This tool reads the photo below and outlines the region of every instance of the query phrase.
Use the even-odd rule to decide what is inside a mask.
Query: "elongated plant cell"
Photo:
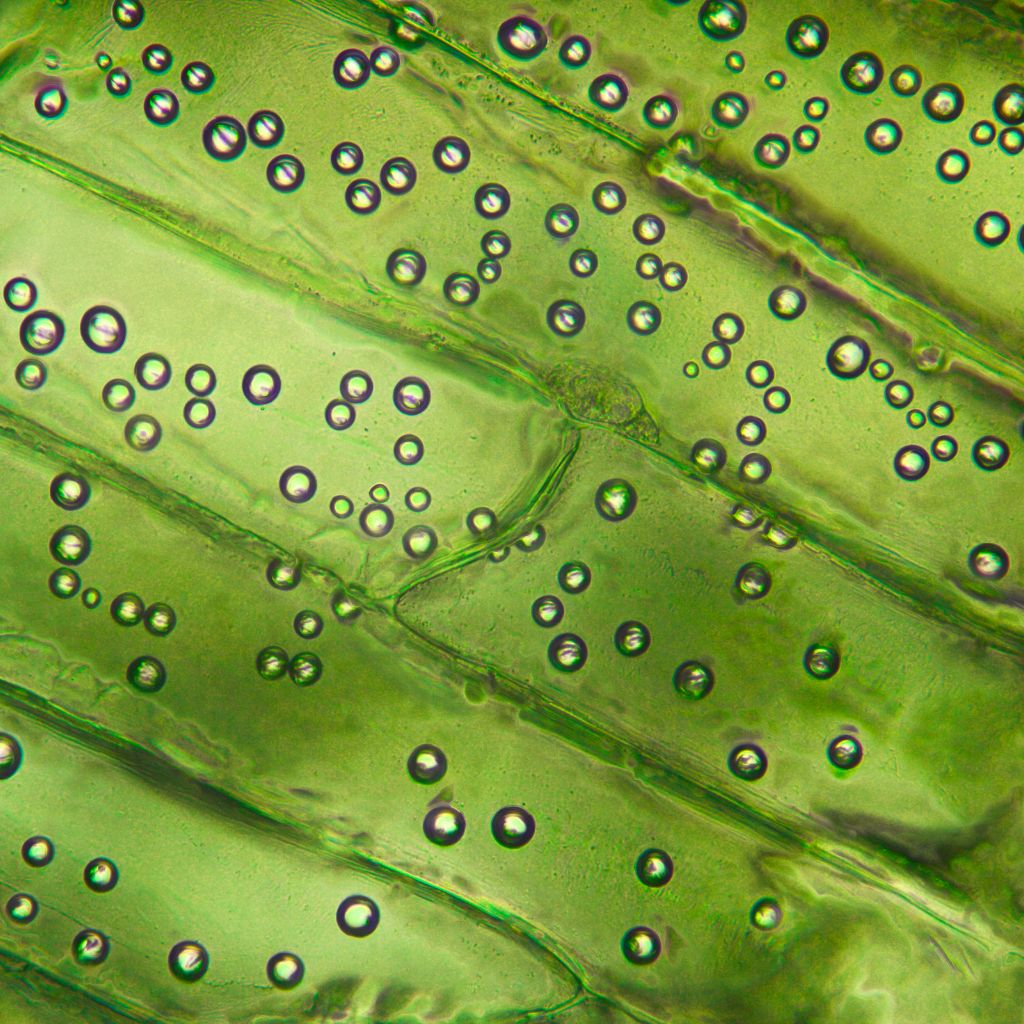
[[[914,1024],[1018,1023],[1024,994],[1021,450],[1024,95],[1020,9],[1011,3],[671,0],[543,6],[332,0],[1,0],[0,10],[0,848],[0,1022],[14,1024],[485,1024]]]

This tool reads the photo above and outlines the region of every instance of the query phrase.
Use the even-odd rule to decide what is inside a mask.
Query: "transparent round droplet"
[[[998,211],[987,211],[977,218],[974,228],[975,237],[983,245],[990,248],[999,246],[1008,239],[1010,231],[1010,223],[1006,215]]]
[[[363,150],[355,142],[345,141],[337,144],[333,149],[331,155],[331,165],[338,173],[347,175],[357,172],[362,167],[364,160]]]
[[[547,36],[541,25],[531,18],[520,15],[504,21],[499,28],[497,36],[500,47],[508,55],[518,60],[529,60],[537,57],[543,52],[547,44]]]
[[[662,94],[653,96],[646,101],[643,110],[644,119],[652,128],[661,129],[670,127],[675,121],[678,115],[678,104],[672,97]]]
[[[111,603],[111,615],[115,622],[123,626],[135,626],[141,622],[146,610],[145,603],[139,595],[129,592],[125,592],[116,596]]]
[[[869,149],[878,154],[885,155],[891,153],[897,149],[902,141],[903,133],[901,126],[891,118],[880,118],[870,123],[865,131],[865,141]]]
[[[852,54],[843,64],[840,73],[840,80],[846,88],[856,93],[867,94],[874,92],[879,86],[884,76],[882,62],[874,53],[863,51]]]
[[[745,781],[755,781],[763,777],[767,770],[768,761],[767,756],[762,748],[754,744],[743,744],[734,748],[729,755],[728,764],[730,771],[739,778]]]
[[[584,36],[573,35],[566,38],[560,46],[559,53],[560,59],[566,66],[574,69],[585,66],[591,57],[592,49],[590,42]]]
[[[464,815],[459,811],[449,805],[439,805],[430,809],[424,818],[422,827],[424,834],[429,841],[439,846],[451,846],[458,842],[465,833],[466,823]]]
[[[812,15],[803,15],[791,21],[786,32],[786,40],[788,48],[795,56],[803,58],[813,58],[819,56],[827,47],[829,39],[829,30],[825,22],[819,17]]]
[[[474,204],[478,214],[486,219],[497,219],[503,216],[508,212],[510,205],[510,194],[505,187],[497,183],[486,183],[477,190],[474,197]]]
[[[201,94],[209,91],[215,80],[214,73],[210,65],[202,61],[191,61],[183,67],[180,78],[183,86],[188,92],[195,94]]]
[[[288,672],[291,679],[295,684],[301,687],[307,687],[313,685],[321,678],[323,670],[321,659],[313,652],[300,652],[292,657],[288,665]]]
[[[59,507],[69,511],[73,511],[83,508],[87,503],[90,497],[90,487],[84,477],[71,473],[60,473],[51,480],[50,491],[51,500]]]
[[[624,189],[615,182],[605,181],[598,184],[594,189],[592,195],[592,200],[595,207],[599,212],[611,215],[619,212],[625,207],[627,199]]]
[[[338,53],[334,61],[333,70],[335,82],[344,89],[355,89],[363,85],[369,77],[371,72],[369,59],[363,51],[353,48],[348,48]]]
[[[479,296],[480,287],[477,281],[471,274],[457,272],[448,276],[444,282],[443,291],[448,301],[456,305],[465,306],[473,304]]]
[[[592,103],[606,111],[615,112],[623,108],[629,97],[629,89],[625,81],[620,75],[605,73],[595,78],[591,83],[588,93]]]
[[[437,537],[435,532],[431,527],[424,525],[417,525],[407,530],[403,536],[403,548],[409,557],[415,559],[422,559],[431,555],[437,547]]]
[[[652,964],[658,959],[661,951],[661,941],[657,934],[650,928],[643,926],[637,926],[628,930],[624,935],[621,941],[621,947],[624,957],[632,964],[640,966]]]
[[[304,963],[296,954],[288,952],[280,952],[270,957],[267,963],[266,972],[268,979],[275,988],[286,990],[292,989],[300,984],[304,976]]]
[[[0,733],[0,781],[9,780],[20,768],[23,758],[23,751],[20,743],[15,737],[8,733]]]
[[[356,413],[354,408],[350,403],[340,399],[335,399],[328,403],[324,411],[325,422],[332,429],[341,431],[349,428],[356,421]]]
[[[564,605],[558,597],[553,595],[546,595],[535,599],[531,609],[531,614],[534,622],[543,628],[550,628],[559,624],[564,616]]]
[[[381,189],[376,183],[367,179],[355,179],[347,186],[345,194],[346,203],[353,212],[359,214],[371,214],[379,208],[381,200]]]
[[[64,339],[65,329],[63,320],[54,313],[44,310],[40,310],[29,314],[22,320],[19,331],[22,348],[29,353],[36,355],[48,355],[59,347]]]
[[[739,0],[705,0],[698,13],[698,24],[702,32],[712,39],[718,41],[732,40],[741,35],[746,26],[747,14],[745,5]]]
[[[713,473],[719,471],[725,466],[727,457],[725,448],[720,442],[709,438],[703,438],[694,443],[690,454],[691,460],[697,468],[706,473]]]
[[[588,655],[587,644],[577,635],[569,633],[563,633],[555,637],[549,645],[548,652],[549,661],[555,669],[561,672],[571,673],[581,670],[585,665]]]
[[[157,126],[166,126],[172,124],[177,119],[180,109],[179,102],[176,95],[170,90],[161,88],[150,91],[142,102],[145,115],[150,122]]]
[[[277,398],[281,390],[281,378],[277,371],[269,365],[259,364],[248,369],[243,377],[242,386],[243,395],[252,405],[261,406],[269,404]]]
[[[354,895],[348,897],[340,903],[336,915],[336,920],[341,931],[351,937],[366,937],[376,930],[380,922],[380,912],[376,903],[367,896],[359,895]]]
[[[949,149],[942,153],[937,160],[936,168],[939,178],[948,183],[958,183],[965,178],[970,168],[970,160],[966,153],[957,149]]]
[[[586,322],[586,315],[581,305],[575,301],[564,299],[552,303],[548,309],[546,317],[547,323],[552,332],[565,337],[575,336],[582,330]]]
[[[828,759],[835,768],[845,771],[857,767],[863,759],[863,746],[857,738],[851,735],[844,734],[833,739],[829,744],[827,750]]]
[[[922,106],[925,113],[930,119],[942,123],[952,122],[960,116],[964,108],[964,96],[962,90],[957,86],[951,83],[939,83],[926,90],[922,99]]]
[[[922,78],[919,69],[911,65],[900,65],[893,70],[890,76],[890,87],[895,94],[902,97],[909,97],[917,94],[922,84]]]
[[[116,887],[119,879],[119,870],[110,858],[100,857],[89,861],[84,870],[83,876],[86,886],[91,890],[98,893],[107,893]]]
[[[1007,573],[1009,569],[1009,558],[1005,549],[993,543],[982,543],[971,549],[968,556],[968,565],[972,573],[980,578],[993,580],[1002,579]]]
[[[754,148],[754,155],[759,164],[767,168],[774,169],[781,167],[787,162],[790,154],[790,142],[785,136],[774,133],[770,133],[761,137]]]
[[[102,933],[93,929],[85,929],[76,934],[71,945],[72,955],[76,962],[84,966],[95,966],[104,962],[110,954],[110,940]]]
[[[47,377],[46,367],[42,362],[36,359],[25,359],[18,363],[15,369],[15,379],[18,385],[26,390],[32,391],[37,390],[45,384]]]
[[[385,536],[391,531],[394,521],[393,513],[385,504],[373,503],[365,507],[360,514],[360,526],[366,535],[373,538],[379,538]]]
[[[35,98],[35,108],[40,117],[51,120],[61,117],[67,109],[68,99],[61,84],[52,84],[38,91]]]
[[[288,670],[289,658],[286,651],[281,647],[276,645],[272,645],[264,648],[259,651],[256,658],[256,665],[259,675],[264,679],[270,681],[282,678]]]
[[[615,522],[624,520],[631,516],[635,510],[638,501],[636,489],[626,480],[619,478],[615,478],[604,481],[597,489],[595,495],[595,506],[599,515],[604,519]]]
[[[651,888],[659,888],[667,884],[672,878],[674,871],[674,865],[671,857],[663,850],[652,848],[643,851],[639,856],[635,864],[635,873],[640,882]]]
[[[658,329],[661,323],[661,313],[657,306],[652,303],[644,301],[639,301],[632,304],[627,311],[627,324],[634,333],[644,336],[652,334]]]
[[[279,480],[279,488],[283,497],[291,503],[305,503],[314,497],[317,489],[317,481],[313,472],[306,467],[299,465],[287,467],[281,474]]]
[[[93,306],[83,315],[80,325],[80,333],[87,346],[98,353],[107,354],[118,351],[123,345],[126,339],[126,325],[123,316],[116,310],[108,306]]]
[[[39,906],[38,901],[28,893],[15,893],[7,901],[5,905],[5,911],[10,921],[17,925],[23,925],[31,923],[38,916]]]
[[[511,238],[504,232],[495,230],[484,233],[481,240],[481,248],[485,255],[497,259],[501,259],[508,255],[511,249]]]
[[[750,920],[752,925],[759,930],[764,931],[773,930],[778,927],[782,919],[782,913],[781,908],[777,901],[771,898],[762,898],[753,904],[750,911]]]
[[[120,28],[128,30],[134,29],[141,25],[145,15],[145,11],[141,0],[115,0],[112,7],[112,16],[115,22]]]
[[[899,449],[894,458],[894,468],[898,476],[904,480],[911,482],[921,479],[928,471],[930,464],[928,452],[918,445],[908,445]]]
[[[633,225],[633,234],[637,241],[649,245],[657,244],[664,238],[665,226],[662,219],[653,214],[644,214],[636,218]]]
[[[81,581],[79,574],[73,569],[69,567],[62,567],[55,570],[49,577],[48,584],[51,594],[60,599],[71,599],[80,591]]]
[[[614,644],[617,651],[622,655],[628,657],[635,657],[643,655],[649,650],[651,642],[651,634],[649,628],[641,622],[632,620],[621,623],[616,629],[614,635]]]
[[[558,570],[557,579],[560,587],[567,593],[575,595],[580,594],[587,590],[592,580],[592,573],[589,567],[584,563],[576,561],[571,561],[563,564]]]
[[[28,866],[35,868],[45,867],[53,861],[55,854],[55,848],[52,840],[45,836],[37,835],[24,840],[21,850],[22,858]]]
[[[759,563],[751,562],[742,566],[738,572],[735,581],[735,587],[741,597],[750,600],[757,600],[766,596],[772,587],[772,578],[767,568]]]
[[[161,74],[169,70],[173,62],[173,56],[168,47],[162,44],[157,43],[146,46],[142,52],[142,63],[146,70],[155,74]]]
[[[710,667],[701,662],[690,660],[682,663],[677,667],[673,675],[673,684],[677,693],[689,700],[700,700],[706,697],[714,687],[714,674]]]
[[[992,435],[987,435],[977,440],[972,448],[972,459],[977,467],[986,471],[993,471],[1001,469],[1007,462],[1009,458],[1009,448],[1005,441]]]
[[[865,340],[852,336],[843,336],[831,344],[826,356],[826,366],[834,376],[845,380],[857,378],[866,370],[871,358],[870,350]]]
[[[134,659],[127,668],[126,675],[128,682],[138,690],[148,693],[156,692],[162,688],[166,682],[167,675],[166,670],[162,662],[153,656],[146,655]]]
[[[25,277],[16,277],[9,280],[4,287],[4,299],[7,307],[17,312],[28,312],[36,302],[38,293],[35,284],[29,279]]]
[[[399,249],[393,251],[388,258],[386,267],[388,275],[397,285],[411,286],[421,283],[426,271],[426,261],[422,254],[415,250],[409,249]]]
[[[407,770],[414,781],[424,784],[433,784],[443,778],[447,770],[447,758],[440,748],[431,744],[423,744],[416,747],[411,753],[407,761]]]
[[[83,528],[72,525],[65,525],[54,532],[50,540],[49,549],[52,557],[61,564],[73,566],[82,564],[89,556],[91,549],[91,540],[88,533]]]
[[[186,940],[175,944],[168,953],[168,966],[173,976],[182,982],[193,983],[198,982],[208,971],[210,960],[207,950],[198,942],[194,940]]]
[[[381,185],[389,192],[394,195],[404,195],[411,191],[417,181],[417,173],[414,165],[408,158],[399,156],[388,159],[382,166],[380,174]]]
[[[280,558],[273,558],[268,564],[266,575],[269,584],[274,588],[280,590],[292,590],[301,582],[301,569],[299,565],[287,562]]]
[[[528,844],[534,836],[536,829],[535,818],[525,808],[518,806],[508,806],[500,809],[492,816],[491,827],[492,836],[498,844],[508,849],[519,849]]]

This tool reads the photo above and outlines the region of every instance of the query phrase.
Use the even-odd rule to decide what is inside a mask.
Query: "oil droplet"
[[[20,767],[23,759],[22,747],[17,739],[9,733],[0,733],[0,781],[6,781],[13,777]]]
[[[65,329],[63,321],[60,317],[50,311],[40,310],[26,316],[22,321],[19,330],[21,345],[27,352],[38,355],[48,355],[59,347],[64,339]]]
[[[697,661],[685,661],[678,666],[673,675],[673,684],[677,693],[689,700],[702,700],[710,693],[714,686],[714,672],[706,665]]]
[[[830,679],[836,675],[840,667],[841,659],[838,649],[831,645],[823,643],[812,643],[805,651],[803,661],[805,670],[812,676],[819,679]]]
[[[21,848],[22,857],[26,864],[34,868],[39,868],[47,866],[54,860],[55,850],[53,842],[46,836],[38,835],[26,839]]]
[[[667,884],[673,876],[674,868],[672,858],[663,850],[652,848],[642,852],[635,863],[635,873],[640,882],[649,887],[658,888]]]
[[[510,849],[518,849],[529,843],[535,834],[536,826],[534,817],[525,809],[519,806],[507,806],[498,810],[492,818],[491,827],[492,836],[500,846]]]
[[[414,781],[424,784],[433,784],[443,778],[447,770],[447,758],[440,748],[431,744],[423,744],[416,747],[409,756],[407,763],[407,770]]]
[[[627,621],[620,624],[617,628],[614,635],[614,643],[618,652],[627,657],[635,657],[643,655],[649,649],[651,641],[650,631],[646,625],[637,621]]]
[[[930,464],[928,452],[918,445],[908,445],[899,449],[894,459],[894,467],[898,476],[909,482],[913,482],[922,478],[928,471]]]
[[[509,19],[502,23],[498,31],[498,42],[506,54],[518,60],[528,60],[536,58],[543,52],[547,44],[547,36],[540,24],[532,19],[521,15]]]
[[[638,500],[635,488],[627,480],[616,478],[605,481],[598,487],[595,496],[595,506],[599,515],[610,522],[623,521],[634,513]]]
[[[763,777],[767,770],[767,756],[762,748],[753,744],[745,744],[734,747],[729,756],[728,763],[730,771],[739,778],[748,781],[756,781]]]
[[[637,926],[628,930],[624,935],[621,942],[622,953],[630,963],[637,965],[649,965],[657,960],[661,951],[661,942],[657,934],[651,929],[645,926]]]
[[[777,928],[781,922],[782,918],[781,908],[777,901],[771,898],[763,898],[754,903],[750,911],[750,920],[752,925],[759,930],[765,931]]]
[[[544,628],[552,628],[560,623],[564,615],[564,606],[561,600],[553,595],[546,595],[535,599],[531,609],[531,614],[534,622]]]
[[[972,573],[980,578],[997,580],[1003,578],[1009,570],[1009,558],[1005,549],[993,543],[983,543],[972,548],[968,556],[968,564]]]
[[[289,676],[295,684],[301,687],[306,687],[314,684],[321,678],[323,669],[321,660],[316,654],[309,652],[302,652],[295,655],[289,663],[288,668]]]
[[[268,979],[274,987],[284,990],[290,990],[300,984],[304,975],[304,965],[302,961],[296,954],[288,952],[279,952],[268,959],[266,970]]]
[[[829,38],[829,30],[825,22],[820,18],[813,15],[803,15],[793,20],[788,27],[786,33],[786,42],[790,50],[795,56],[803,58],[811,58],[819,56],[826,49]]]
[[[336,920],[341,931],[345,934],[352,937],[366,937],[376,930],[380,921],[380,913],[377,905],[371,898],[361,895],[354,895],[347,898],[340,903],[336,915]]]
[[[107,893],[116,887],[119,879],[119,872],[116,866],[111,860],[102,857],[93,859],[86,865],[83,875],[86,886],[91,890],[98,893]]]
[[[35,284],[26,277],[15,277],[8,281],[4,289],[4,300],[8,307],[14,311],[23,312],[30,310],[37,300],[37,290]]]
[[[304,503],[314,497],[317,489],[317,480],[312,471],[303,466],[296,465],[287,468],[281,474],[279,481],[279,488],[284,498],[293,503]]]
[[[850,56],[843,64],[840,73],[841,82],[851,91],[862,94],[869,94],[875,91],[881,83],[883,76],[883,68],[882,63],[876,55],[870,52],[859,52]]]
[[[158,692],[165,684],[167,676],[165,666],[156,658],[148,655],[136,658],[129,664],[126,674],[127,681],[137,689],[146,693]]]
[[[698,13],[698,26],[710,38],[717,41],[728,41],[739,37],[745,29],[747,17],[746,9],[741,0],[705,0]]]
[[[843,771],[850,770],[858,766],[863,758],[863,747],[859,740],[854,736],[843,734],[832,740],[828,746],[827,756],[833,766]]]
[[[51,537],[49,548],[52,558],[64,565],[80,565],[88,558],[91,550],[91,540],[87,532],[79,526],[67,525],[58,529]]]
[[[76,962],[84,966],[94,966],[103,963],[108,957],[110,950],[110,943],[108,938],[101,932],[91,929],[86,929],[79,932],[73,939],[71,947],[72,954]]]
[[[38,916],[39,906],[37,900],[28,893],[16,893],[9,898],[5,906],[5,910],[10,920],[17,925],[23,925],[31,923]]]
[[[762,599],[770,591],[772,584],[772,579],[768,569],[759,563],[751,562],[742,566],[738,572],[735,581],[735,587],[741,596],[750,600]]]
[[[177,943],[171,949],[168,956],[168,965],[173,976],[182,982],[193,983],[198,982],[208,971],[210,960],[207,950],[198,942],[194,940],[186,940]]]
[[[555,637],[551,642],[548,649],[548,657],[553,667],[559,671],[569,673],[577,672],[584,667],[588,656],[587,644],[578,636],[570,633],[563,633]]]
[[[972,448],[972,459],[979,468],[986,471],[995,471],[1005,466],[1009,458],[1009,449],[1006,443],[1001,439],[990,434],[977,440]]]
[[[590,568],[582,562],[565,562],[558,571],[557,578],[560,587],[567,593],[577,595],[586,591],[592,582],[592,574]]]
[[[438,846],[451,846],[460,841],[465,832],[466,824],[464,815],[456,809],[448,805],[439,805],[431,809],[426,815],[423,822],[423,832],[428,840]]]

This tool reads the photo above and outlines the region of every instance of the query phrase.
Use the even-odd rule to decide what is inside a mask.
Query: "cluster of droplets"
[[[894,370],[891,363],[883,359],[872,360],[870,346],[863,338],[845,334],[831,343],[825,355],[826,368],[838,379],[848,381],[863,377],[865,373],[875,381],[884,384],[884,400],[890,407],[902,411],[912,404],[915,391],[909,382],[893,377]],[[922,444],[908,444],[900,447],[893,458],[893,468],[898,477],[907,482],[919,481],[928,473],[933,462],[944,463],[953,460],[959,452],[959,443],[950,433],[939,433],[926,449]],[[1010,450],[1007,441],[994,435],[984,435],[975,441],[971,448],[972,462],[980,471],[993,472],[1003,468],[1009,460]],[[953,423],[955,416],[954,408],[947,401],[939,400],[930,404],[926,410],[917,407],[909,408],[905,415],[907,426],[914,431],[929,425],[943,431]]]
[[[507,849],[521,849],[533,839],[537,825],[532,814],[522,806],[510,805],[499,808],[491,818],[491,834],[498,844]],[[445,847],[456,845],[466,833],[466,819],[464,814],[448,802],[433,800],[422,822],[423,835],[434,845]],[[412,751],[407,760],[407,770],[412,780],[425,785],[435,784],[444,777],[448,768],[448,759],[439,747],[431,744],[421,744]]]

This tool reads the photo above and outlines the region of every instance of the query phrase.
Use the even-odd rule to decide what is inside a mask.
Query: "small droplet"
[[[37,900],[28,893],[16,893],[9,898],[5,905],[5,910],[9,919],[16,925],[23,925],[31,923],[38,916],[39,906]]]
[[[91,929],[87,929],[79,932],[73,939],[71,947],[72,954],[76,962],[84,966],[95,966],[104,962],[108,957],[110,950],[110,943],[108,938],[101,932]]]
[[[839,670],[841,661],[840,653],[836,647],[825,643],[813,643],[806,649],[803,659],[804,668],[812,676],[819,679],[829,679],[835,676]]]
[[[134,659],[129,665],[126,672],[127,681],[138,690],[147,693],[157,692],[165,685],[167,677],[166,669],[161,661],[154,657],[146,655]]]
[[[748,781],[755,781],[763,777],[767,770],[767,756],[761,747],[753,744],[743,744],[734,748],[729,755],[728,763],[730,771],[739,778]]]
[[[422,525],[416,525],[407,530],[403,536],[402,542],[404,551],[409,557],[417,560],[429,557],[437,548],[437,536],[435,532],[430,526]]]
[[[175,122],[180,112],[180,105],[176,95],[169,89],[156,89],[149,92],[144,99],[143,106],[145,115],[150,122],[157,126],[167,126]]]
[[[54,844],[47,836],[35,835],[25,840],[21,849],[22,858],[29,867],[40,868],[47,866],[53,861],[55,854]]]
[[[597,489],[595,496],[595,506],[599,515],[606,520],[614,522],[622,521],[630,517],[635,510],[638,500],[636,491],[632,484],[623,479],[615,478],[604,481]]]
[[[1002,579],[1007,573],[1009,569],[1009,558],[1005,549],[998,545],[991,543],[983,543],[972,548],[968,556],[968,565],[972,573],[980,578],[995,580]]]
[[[826,49],[829,39],[829,30],[825,22],[819,17],[812,15],[803,15],[793,20],[788,27],[786,33],[787,46],[795,56],[803,58],[813,58],[819,56]]]
[[[881,83],[884,74],[881,60],[875,54],[868,52],[858,52],[849,57],[842,66],[840,76],[842,83],[851,91],[862,94],[869,94],[875,91]]]
[[[459,811],[448,805],[439,805],[432,808],[428,812],[423,821],[423,832],[427,839],[436,845],[446,847],[456,844],[464,835],[466,826],[465,816]]]
[[[208,952],[201,944],[194,940],[187,940],[175,944],[171,949],[168,956],[168,965],[173,976],[182,982],[193,983],[198,982],[208,971],[210,960]]]
[[[83,528],[72,525],[67,525],[58,529],[51,537],[49,548],[52,557],[61,564],[74,566],[82,564],[89,556],[91,549],[91,540],[89,535]]]
[[[492,835],[498,844],[509,849],[518,849],[529,843],[535,834],[535,819],[527,810],[518,806],[507,806],[496,812],[492,819],[491,826]]]
[[[829,743],[827,754],[829,760],[835,768],[845,771],[857,767],[863,759],[863,747],[861,743],[856,737],[844,734],[837,737]]]
[[[657,960],[661,951],[661,942],[657,934],[650,928],[643,926],[637,926],[628,930],[624,935],[621,942],[622,953],[630,963],[637,965],[649,965]]]
[[[618,112],[626,103],[629,96],[629,89],[624,79],[616,74],[607,73],[598,76],[592,81],[589,90],[589,97],[594,104],[609,112]]]
[[[922,478],[929,471],[930,461],[928,451],[917,445],[907,445],[898,450],[894,459],[894,468],[898,476],[909,482],[913,482]]]
[[[28,315],[22,320],[19,331],[21,345],[27,352],[37,355],[47,355],[55,351],[61,344],[64,338],[65,329],[63,320],[54,313],[44,310],[39,310]]]
[[[932,120],[942,123],[948,123],[956,120],[961,114],[964,108],[964,96],[962,90],[956,85],[949,83],[939,83],[926,90],[922,100],[922,106],[925,113]]]
[[[735,587],[741,596],[750,600],[757,600],[763,598],[770,591],[772,584],[772,578],[767,568],[758,563],[752,562],[741,567],[737,574],[735,581]]]
[[[750,920],[752,925],[759,930],[765,931],[772,930],[778,927],[782,919],[781,907],[776,900],[769,898],[762,898],[753,904],[750,911]]]
[[[322,675],[323,669],[321,659],[316,654],[309,652],[301,652],[292,657],[288,666],[288,672],[291,679],[297,686],[308,687],[318,682]]]
[[[95,893],[107,893],[115,888],[119,879],[119,872],[115,864],[107,858],[100,857],[92,860],[86,865],[83,875],[86,886]]]
[[[279,481],[279,488],[282,495],[287,501],[294,503],[305,503],[315,496],[317,488],[317,481],[313,472],[306,467],[297,465],[286,468],[281,474]]]
[[[215,77],[211,67],[203,61],[193,61],[186,64],[181,71],[180,79],[183,86],[187,91],[193,94],[202,94],[208,92],[214,83]]]
[[[579,562],[565,562],[558,571],[557,578],[560,587],[567,593],[577,595],[586,591],[592,582],[592,574],[590,569],[586,564]]]
[[[1002,439],[988,434],[977,440],[972,447],[972,459],[977,467],[986,471],[993,471],[1001,469],[1009,459],[1009,449],[1006,443]]]
[[[4,297],[6,305],[11,309],[17,312],[28,312],[36,302],[38,293],[35,284],[29,279],[25,277],[14,277],[7,282],[4,289]]]
[[[15,775],[21,766],[23,758],[23,750],[18,740],[9,733],[0,733],[0,781],[7,781]]]
[[[651,640],[650,630],[643,623],[636,621],[627,621],[620,624],[616,629],[614,636],[614,643],[617,651],[627,657],[635,657],[643,655],[650,648]]]
[[[447,771],[447,758],[440,748],[431,744],[422,744],[414,749],[407,760],[407,770],[414,781],[424,784],[434,784],[442,779]]]
[[[547,36],[541,25],[533,19],[520,15],[504,21],[498,29],[498,42],[506,54],[518,60],[528,60],[536,58],[543,52],[547,44]]]
[[[363,85],[369,77],[371,72],[369,59],[363,51],[353,48],[349,48],[338,53],[334,61],[333,68],[334,79],[338,85],[345,89],[355,89]]]
[[[571,673],[578,671],[583,668],[587,660],[588,654],[587,645],[579,636],[569,633],[557,635],[551,642],[548,649],[549,660],[555,669],[562,672]]]
[[[674,871],[674,865],[671,857],[663,850],[651,848],[642,852],[635,863],[635,873],[640,882],[651,888],[659,888],[667,884],[672,878]]]
[[[673,675],[673,684],[677,693],[689,700],[700,700],[706,697],[714,687],[714,672],[706,665],[697,661],[687,661],[680,664],[676,669]]]
[[[347,898],[340,903],[336,915],[336,920],[341,931],[345,934],[352,937],[366,937],[373,933],[379,925],[380,919],[380,913],[377,904],[368,897],[360,895],[354,895]]]

